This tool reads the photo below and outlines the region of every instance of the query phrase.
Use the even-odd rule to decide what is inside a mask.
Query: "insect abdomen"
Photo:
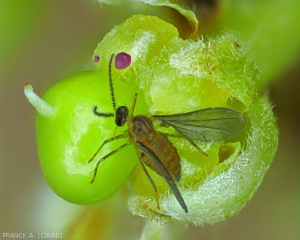
[[[166,136],[161,133],[157,132],[156,133],[151,142],[144,142],[144,145],[161,161],[166,168],[170,174],[176,181],[180,180],[181,174],[180,176],[181,168],[180,159],[176,149],[172,144],[167,138]],[[163,176],[163,175],[157,166],[155,162],[147,153],[143,153],[142,156],[142,161],[159,175]]]

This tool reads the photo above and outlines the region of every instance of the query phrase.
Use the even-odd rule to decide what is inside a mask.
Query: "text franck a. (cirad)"
[[[62,239],[62,233],[54,233],[42,232],[34,233],[16,232],[12,232],[10,233],[2,233],[3,240],[4,239],[31,239],[29,238],[36,239]]]

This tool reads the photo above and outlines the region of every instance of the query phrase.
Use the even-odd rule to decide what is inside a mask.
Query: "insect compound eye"
[[[124,52],[120,52],[122,53],[118,53],[115,58],[115,65],[116,69],[122,70],[123,69],[128,67],[131,63],[131,56],[128,54]]]
[[[124,125],[126,122],[128,115],[128,108],[125,106],[121,106],[117,108],[116,112],[115,121],[116,125],[120,127]]]
[[[95,55],[94,58],[93,62],[94,61],[95,62],[99,62],[100,60],[100,56],[99,55]]]

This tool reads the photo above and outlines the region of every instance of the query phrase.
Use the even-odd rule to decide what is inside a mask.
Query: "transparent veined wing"
[[[164,124],[172,126],[178,132],[188,139],[201,141],[204,142],[216,142],[225,140],[237,134],[245,127],[246,121],[245,117],[241,113],[231,109],[227,108],[206,108],[186,113],[169,115],[154,115],[153,117],[158,120],[162,121]]]

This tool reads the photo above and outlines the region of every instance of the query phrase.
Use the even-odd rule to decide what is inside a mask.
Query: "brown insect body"
[[[239,133],[245,127],[246,119],[242,114],[234,110],[227,108],[210,108],[202,109],[190,112],[168,115],[154,115],[150,118],[143,115],[139,115],[133,116],[135,106],[137,97],[137,92],[134,96],[131,108],[124,106],[116,107],[111,71],[114,54],[112,53],[109,64],[109,82],[111,93],[112,103],[115,113],[105,113],[97,111],[97,106],[94,107],[93,111],[96,116],[103,117],[111,117],[115,116],[115,123],[118,128],[127,123],[129,127],[123,134],[117,135],[105,140],[88,162],[92,162],[104,145],[116,140],[129,137],[129,141],[99,159],[96,165],[91,183],[94,182],[98,169],[99,164],[117,152],[131,144],[135,145],[142,168],[155,191],[156,196],[157,208],[160,209],[158,198],[158,193],[156,185],[144,165],[146,165],[165,179],[181,207],[187,213],[188,209],[182,196],[175,182],[180,180],[181,174],[181,169],[180,158],[176,149],[168,139],[166,134],[156,131],[153,125],[152,119],[160,121],[162,126],[167,127],[171,126],[179,133],[179,137],[183,137],[202,153],[207,156],[197,145],[194,141],[209,142],[214,142],[223,141]]]
[[[181,176],[180,174],[181,170],[180,158],[175,147],[172,144],[165,135],[155,130],[152,121],[147,116],[138,115],[131,118],[129,124],[129,136],[132,142],[141,144],[150,151],[158,158],[168,171],[175,181],[179,181]],[[137,149],[142,152],[140,156],[142,161],[154,171],[163,177],[165,176],[163,174],[151,156],[140,148]]]

